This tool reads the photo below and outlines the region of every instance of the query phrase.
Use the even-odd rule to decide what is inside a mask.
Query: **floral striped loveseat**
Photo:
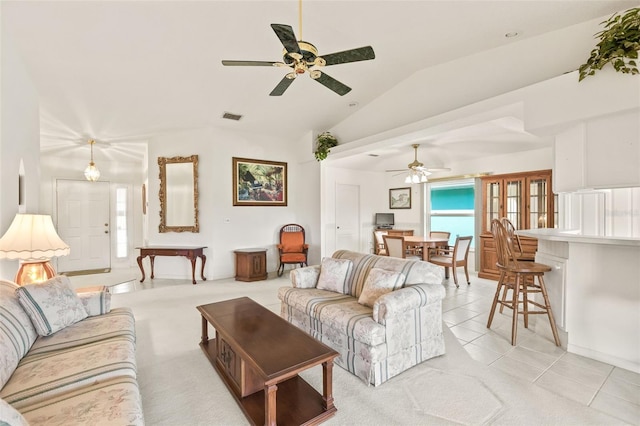
[[[144,425],[141,400],[136,377],[135,350],[135,323],[131,310],[127,308],[110,309],[110,294],[103,288],[77,293],[69,287],[68,277],[53,277],[41,287],[19,287],[12,282],[0,280],[0,425],[45,425],[49,426],[96,425]]]
[[[407,369],[433,357],[444,354],[445,350],[442,328],[442,302],[445,292],[442,282],[444,278],[443,269],[429,263],[341,250],[334,253],[332,257],[323,259],[322,264],[292,270],[290,274],[292,286],[279,288],[278,296],[281,301],[281,316],[298,327],[339,352],[335,363],[364,380],[368,384],[379,385]]]

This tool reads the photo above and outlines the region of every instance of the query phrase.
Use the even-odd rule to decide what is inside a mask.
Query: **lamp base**
[[[56,273],[51,263],[48,261],[28,262],[21,262],[20,267],[16,274],[15,281],[18,285],[23,285],[27,284],[44,282],[56,275]]]

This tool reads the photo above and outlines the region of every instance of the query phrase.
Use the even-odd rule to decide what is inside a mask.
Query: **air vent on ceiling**
[[[242,115],[229,113],[230,112],[225,112],[222,117],[222,118],[231,120],[238,121],[242,118]]]

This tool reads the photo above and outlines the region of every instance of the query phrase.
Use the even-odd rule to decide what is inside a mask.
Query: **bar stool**
[[[505,306],[513,310],[512,323],[511,345],[516,345],[518,313],[523,315],[525,329],[528,328],[529,315],[540,314],[547,314],[550,323],[556,346],[560,346],[560,341],[545,285],[543,277],[544,273],[551,271],[551,266],[529,261],[518,261],[514,251],[513,244],[506,229],[500,220],[494,219],[491,225],[491,229],[496,247],[498,258],[496,265],[500,271],[500,276],[487,323],[487,328],[491,327],[497,304]],[[544,305],[529,298],[529,294],[542,293]],[[508,290],[513,290],[511,301],[504,296]],[[538,310],[529,310],[530,304],[540,309]],[[502,299],[500,295],[500,291],[504,291]],[[522,303],[522,311],[518,310]],[[519,299],[522,292],[522,300]]]

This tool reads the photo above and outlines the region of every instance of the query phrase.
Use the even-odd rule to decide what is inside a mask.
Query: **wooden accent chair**
[[[468,271],[468,254],[473,236],[464,236],[462,237],[457,237],[454,246],[450,246],[447,248],[438,248],[434,254],[430,256],[428,261],[434,264],[445,267],[445,275],[448,279],[449,273],[449,268],[452,268],[455,286],[459,288],[457,277],[456,269],[463,266],[467,282],[470,286],[470,281]]]
[[[430,238],[440,238],[449,240],[450,236],[450,232],[440,231],[430,231],[430,235],[429,233]],[[437,248],[429,248],[428,255],[428,259],[436,252]]]
[[[308,244],[305,243],[305,230],[301,225],[295,224],[286,224],[280,230],[280,244],[276,245],[279,251],[279,262],[280,262],[277,273],[278,276],[282,276],[285,264],[298,264],[301,266],[307,266]]]
[[[387,235],[383,235],[384,244],[388,256],[393,257],[415,260],[422,260],[420,257],[407,253],[404,236]]]
[[[523,315],[525,329],[529,327],[528,316],[535,314],[546,314],[550,323],[556,346],[561,346],[555,322],[543,278],[544,273],[552,270],[550,266],[534,262],[518,260],[515,254],[514,244],[501,220],[493,219],[491,229],[495,243],[498,257],[497,266],[500,271],[500,276],[487,323],[487,328],[490,328],[497,305],[505,306],[513,310],[511,344],[516,345],[518,313]],[[529,298],[530,294],[541,293],[543,298],[543,304]],[[506,299],[506,293],[510,288],[513,292],[511,300]],[[539,310],[530,310],[530,305],[539,308]],[[500,291],[504,292],[501,299]],[[519,310],[522,303],[522,311]]]
[[[388,234],[387,233],[386,231],[381,231],[377,230],[372,233],[374,234],[375,254],[384,256],[388,255],[388,254],[385,247],[383,236]]]

